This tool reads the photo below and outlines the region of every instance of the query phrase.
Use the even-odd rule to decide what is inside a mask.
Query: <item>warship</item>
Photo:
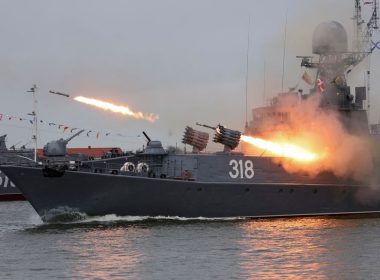
[[[6,140],[7,134],[0,136],[0,164],[13,163],[23,163],[27,162],[32,161],[33,155],[33,149],[28,149],[23,146],[17,150],[13,144],[9,149],[6,144]],[[21,192],[9,178],[5,174],[0,171],[0,201],[24,200],[24,197]]]
[[[56,162],[70,162],[89,160],[97,158],[111,158],[120,157],[124,155],[120,148],[94,148],[90,147],[84,148],[67,148],[67,143],[84,131],[79,131],[66,139],[60,139],[51,141],[44,146],[44,148],[36,151],[38,164],[45,164],[51,161]],[[28,165],[32,164],[35,151],[32,149],[28,149],[23,146],[17,150],[14,146],[8,148],[6,144],[6,135],[0,136],[0,164],[17,164]],[[25,200],[25,199],[22,193],[17,187],[5,174],[0,171],[0,201],[6,201]]]
[[[253,119],[246,127],[244,134],[219,124],[214,126],[197,124],[214,132],[213,142],[221,144],[224,150],[212,154],[204,152],[210,137],[209,133],[187,126],[182,140],[184,144],[192,146],[192,153],[171,153],[164,149],[161,141],[152,141],[146,133],[147,144],[144,150],[124,157],[118,161],[106,160],[67,162],[50,162],[41,166],[26,166],[21,164],[1,165],[0,168],[21,190],[43,221],[52,221],[58,216],[70,213],[79,213],[91,216],[113,214],[121,216],[167,216],[195,218],[199,217],[216,218],[239,217],[276,217],[330,215],[380,214],[380,181],[377,175],[380,161],[375,155],[369,159],[371,179],[334,172],[334,169],[322,169],[311,173],[304,170],[289,171],[288,164],[302,161],[296,165],[313,167],[313,162],[319,154],[291,148],[289,152],[296,153],[299,157],[291,157],[290,153],[283,151],[278,155],[266,155],[265,150],[259,155],[247,155],[235,149],[243,142],[261,147],[265,140],[255,137],[269,135],[271,131],[289,130],[295,118],[291,109],[295,106],[301,107],[312,100],[318,100],[318,113],[335,117],[347,137],[369,137],[369,126],[365,101],[367,94],[365,87],[356,89],[355,96],[351,92],[346,80],[348,73],[369,55],[369,51],[356,50],[348,53],[347,35],[343,26],[336,21],[319,24],[313,35],[313,53],[319,56],[319,62],[314,62],[312,57],[302,57],[301,66],[316,70],[315,85],[308,94],[292,91],[278,95],[268,107],[253,110]],[[360,48],[367,45],[377,24],[377,4],[374,0],[372,17],[366,27]],[[358,28],[362,28],[360,1],[355,1],[356,20]],[[359,160],[354,156],[343,163],[354,163]],[[292,102],[283,102],[293,95]],[[268,147],[276,149],[272,142]],[[363,150],[371,147],[362,146]]]

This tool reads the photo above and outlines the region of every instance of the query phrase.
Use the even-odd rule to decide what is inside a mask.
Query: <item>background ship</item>
[[[23,147],[19,149],[15,149],[14,146],[8,149],[6,143],[6,135],[2,135],[0,138],[0,164],[15,163],[28,163],[33,160],[33,149],[27,149]],[[0,201],[7,200],[24,200],[24,197],[21,192],[9,178],[5,174],[0,171]]]
[[[83,148],[66,148],[68,142],[81,133],[79,132],[66,139],[61,139],[47,143],[43,149],[37,149],[37,160],[42,164],[49,161],[57,162],[58,161],[78,161],[119,157],[125,155],[120,148],[112,147],[107,147],[99,148],[90,146]],[[23,147],[19,149],[12,147],[8,150],[6,143],[6,135],[0,136],[0,164],[16,164],[29,165],[33,163],[34,151],[33,149],[27,149]],[[4,201],[25,200],[24,196],[14,183],[3,173],[0,170],[0,201]]]

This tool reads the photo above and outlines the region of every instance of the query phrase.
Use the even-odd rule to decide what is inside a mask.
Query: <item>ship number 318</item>
[[[250,179],[254,177],[253,163],[251,160],[247,160],[243,162],[243,160],[238,160],[232,159],[234,160],[230,160],[229,164],[232,168],[232,171],[229,171],[229,173],[230,177],[235,179],[239,177],[242,178],[240,179],[246,178]]]

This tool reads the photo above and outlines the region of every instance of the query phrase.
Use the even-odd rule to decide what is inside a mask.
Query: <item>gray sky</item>
[[[168,1],[37,1],[0,0],[1,7],[0,12],[0,113],[24,117],[32,110],[32,97],[25,91],[35,83],[39,86],[39,118],[45,121],[104,132],[120,133],[131,137],[102,136],[97,140],[93,133],[91,138],[83,135],[72,141],[70,146],[119,146],[125,149],[135,149],[145,143],[144,139],[136,136],[144,129],[152,138],[162,140],[164,145],[180,144],[185,125],[195,126],[197,121],[214,125],[220,123],[236,129],[243,129],[245,120],[245,84],[248,17],[251,18],[250,35],[248,108],[263,105],[264,61],[266,65],[266,97],[269,98],[281,90],[282,61],[285,14],[288,8],[287,43],[285,65],[285,87],[295,86],[304,70],[299,67],[300,62],[295,55],[311,55],[311,38],[314,29],[320,22],[334,20],[341,22],[348,31],[350,43],[353,25],[351,18],[353,13],[354,1],[342,0],[234,1]],[[129,105],[132,110],[158,114],[161,118],[153,124],[142,120],[137,120],[91,107],[68,99],[48,94],[49,89],[65,92],[73,96],[82,95]],[[8,121],[3,119],[0,123],[0,134],[8,134],[8,145],[19,142],[26,143],[32,135],[30,125],[26,122]],[[379,98],[377,92],[380,86],[376,79],[379,75],[379,51],[373,54],[371,60],[372,75],[371,118],[377,123]],[[70,136],[67,132],[63,134],[58,128],[41,125],[39,130],[40,146],[50,140]],[[355,85],[363,84],[364,76],[362,66],[356,73]]]

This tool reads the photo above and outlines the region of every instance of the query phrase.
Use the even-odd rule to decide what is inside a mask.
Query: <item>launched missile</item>
[[[50,93],[63,96],[66,97],[70,97],[70,95],[65,93],[57,92],[49,90],[49,94]]]

